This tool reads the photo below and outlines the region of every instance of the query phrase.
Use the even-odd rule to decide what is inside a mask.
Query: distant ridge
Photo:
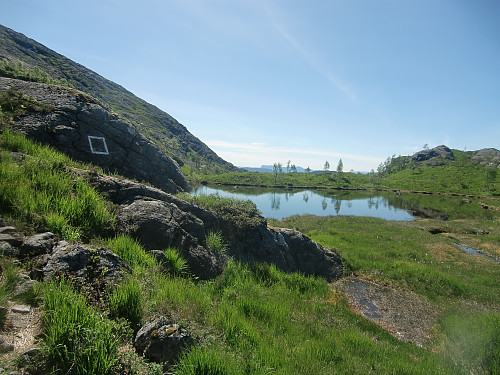
[[[109,80],[31,39],[0,24],[0,60],[18,61],[30,67],[38,67],[57,79],[64,79],[75,88],[91,95],[96,98],[136,127],[140,132],[173,158],[181,166],[185,164],[194,165],[205,168],[213,172],[221,172],[238,170],[235,166],[221,158],[205,144],[189,132],[185,126],[163,111],[151,104],[139,98],[121,86]]]

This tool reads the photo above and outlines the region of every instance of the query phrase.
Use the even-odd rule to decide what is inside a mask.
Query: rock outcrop
[[[446,146],[442,145],[431,149],[419,151],[412,156],[411,160],[419,165],[424,165],[435,166],[444,165],[447,160],[451,161],[455,160],[453,152]]]
[[[228,256],[247,263],[262,262],[275,264],[278,268],[286,272],[301,272],[307,275],[321,276],[331,281],[343,276],[342,260],[339,255],[324,248],[299,232],[288,229],[268,229],[265,218],[260,217],[256,224],[239,227],[234,220],[226,219],[216,213],[202,208],[154,188],[127,180],[94,174],[90,182],[114,203],[120,206],[118,214],[118,230],[134,237],[149,250],[154,250],[175,247],[187,261],[191,272],[196,276],[204,279],[213,277],[221,273]],[[212,231],[220,232],[228,246],[225,254],[208,247],[206,241],[206,235]]]
[[[486,148],[474,152],[471,162],[475,164],[480,164],[489,167],[493,167],[500,168],[500,151],[496,149],[492,148]]]
[[[0,77],[0,91],[11,89],[33,97],[40,103],[51,105],[55,109],[49,113],[31,112],[18,119],[13,126],[15,130],[20,131],[36,141],[50,145],[77,160],[92,163],[112,172],[117,172],[124,176],[149,183],[165,191],[173,193],[185,190],[188,185],[176,162],[138,132],[135,127],[104,107],[96,100],[77,90],[61,87]]]
[[[54,248],[53,252],[43,270],[44,280],[49,280],[55,277],[60,276],[69,277],[82,283],[91,284],[101,284],[105,287],[116,284],[120,281],[125,273],[130,273],[131,269],[122,259],[112,252],[104,248],[95,249],[87,246],[79,245],[73,245],[63,241]],[[92,285],[99,287],[102,285]]]

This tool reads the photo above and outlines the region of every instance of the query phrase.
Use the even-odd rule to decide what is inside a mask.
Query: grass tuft
[[[69,282],[63,279],[58,282],[50,282],[43,291],[44,303],[43,319],[44,339],[44,352],[46,360],[47,371],[54,374],[114,374],[113,370],[117,363],[118,342],[111,322],[89,307],[84,297],[74,291]]]

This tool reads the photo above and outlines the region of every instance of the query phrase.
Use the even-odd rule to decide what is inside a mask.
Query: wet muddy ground
[[[381,326],[400,340],[422,346],[431,338],[432,327],[437,323],[441,312],[438,308],[423,297],[407,290],[382,285],[359,277],[351,276],[334,282],[333,288],[342,291],[346,296],[353,310]]]

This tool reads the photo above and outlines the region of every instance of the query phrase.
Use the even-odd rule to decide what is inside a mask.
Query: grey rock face
[[[95,249],[80,245],[71,245],[63,240],[54,250],[48,262],[43,269],[44,279],[48,280],[58,276],[68,276],[88,282],[102,281],[106,285],[110,285],[118,283],[121,279],[124,273],[131,272],[130,267],[120,258],[115,254],[105,248]]]
[[[54,246],[54,234],[50,232],[46,232],[44,233],[36,234],[30,237],[25,240],[21,247],[22,256],[36,256],[51,253]]]
[[[424,165],[436,166],[445,164],[445,160],[455,160],[452,150],[446,146],[442,145],[428,150],[423,150],[416,153],[411,157],[411,160]]]
[[[179,358],[182,352],[192,344],[193,340],[186,330],[177,325],[170,322],[166,318],[162,317],[150,323],[145,324],[137,333],[134,343],[135,348],[139,354],[143,355],[150,360],[159,363],[167,362],[171,364]]]
[[[15,257],[20,257],[21,252],[19,247],[23,244],[23,237],[19,233],[16,228],[9,226],[4,227],[0,227],[0,253],[6,256]]]
[[[500,168],[500,151],[496,149],[492,148],[488,148],[486,149],[482,149],[474,152],[474,156],[472,158],[472,163],[479,164],[489,167],[493,167]]]
[[[215,277],[222,272],[226,259],[225,255],[203,246],[205,233],[203,221],[188,212],[180,210],[175,204],[163,201],[147,199],[136,199],[128,204],[123,204],[117,217],[117,225],[120,231],[127,233],[141,242],[144,247],[149,250],[158,249],[164,249],[171,247],[178,249],[182,257],[186,259],[190,270],[193,274],[203,279]]]
[[[259,262],[272,263],[285,272],[301,272],[307,275],[321,276],[330,281],[342,276],[342,260],[337,254],[325,249],[300,233],[287,229],[275,230],[268,229],[266,221],[263,217],[259,225],[238,228],[233,221],[224,219],[219,215],[156,189],[124,180],[96,177],[94,181],[96,188],[107,195],[116,204],[121,204],[118,216],[118,230],[129,234],[138,240],[149,250],[173,247],[178,249],[180,253],[187,261],[191,272],[201,278],[210,278],[222,273],[227,256],[207,247],[205,237],[211,231],[220,231],[228,246],[227,254],[240,261],[248,263]]]
[[[168,192],[184,191],[187,186],[186,181],[177,164],[155,145],[136,131],[135,127],[102,106],[95,100],[76,90],[0,77],[0,90],[13,89],[34,97],[41,103],[53,105],[55,109],[51,114],[31,113],[16,121],[15,129],[40,142],[49,144],[75,159],[84,162],[90,162],[112,172],[116,171],[124,176],[147,182]]]

